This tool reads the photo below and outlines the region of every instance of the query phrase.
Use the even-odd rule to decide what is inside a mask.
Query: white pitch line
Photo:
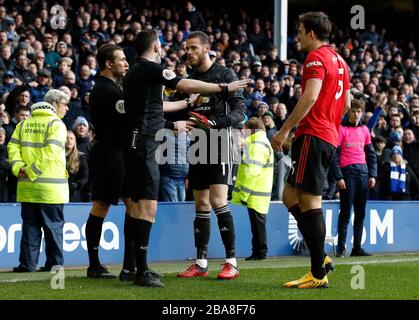
[[[335,266],[344,265],[357,265],[380,264],[388,264],[406,262],[412,262],[419,261],[419,257],[415,258],[398,259],[380,260],[375,259],[373,260],[354,260],[344,261],[334,260]],[[277,269],[294,268],[308,266],[311,264],[309,262],[305,263],[289,264],[282,264],[279,260],[278,265],[275,265],[268,263],[265,265],[250,265],[250,263],[247,265],[241,265],[239,269]],[[17,279],[10,279],[0,280],[0,283],[15,283],[20,282],[41,281],[50,280],[50,278],[19,278]],[[170,268],[170,270],[166,270],[162,273],[170,273],[177,272],[181,269],[177,268]],[[67,278],[79,278],[78,276],[72,275]],[[219,269],[215,268],[208,268],[212,271]]]

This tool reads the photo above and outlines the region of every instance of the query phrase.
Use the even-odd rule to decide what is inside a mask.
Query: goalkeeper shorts
[[[188,176],[190,188],[194,190],[202,190],[209,189],[209,185],[219,184],[228,185],[229,177],[231,170],[227,163],[222,163],[220,164],[197,164],[189,166],[189,172]]]

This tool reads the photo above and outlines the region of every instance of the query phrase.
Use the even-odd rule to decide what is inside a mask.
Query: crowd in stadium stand
[[[94,137],[94,129],[89,122],[89,94],[94,84],[98,69],[95,55],[99,46],[107,42],[116,43],[123,48],[130,66],[135,62],[135,51],[133,41],[136,34],[143,29],[156,28],[159,32],[164,54],[163,64],[185,78],[189,70],[185,48],[186,40],[190,31],[201,30],[208,34],[213,43],[209,54],[214,61],[232,68],[239,78],[251,78],[250,83],[244,91],[248,117],[256,116],[263,119],[269,140],[280,128],[302,95],[301,78],[305,56],[298,41],[296,29],[291,29],[288,41],[288,60],[280,61],[278,49],[273,46],[273,22],[250,17],[249,12],[239,11],[233,24],[227,15],[218,17],[207,10],[201,12],[190,2],[176,8],[172,6],[155,8],[150,1],[146,1],[137,8],[128,1],[83,1],[83,5],[75,6],[68,0],[62,1],[67,22],[64,29],[54,28],[59,21],[50,13],[51,3],[44,0],[31,2],[14,0],[11,5],[0,5],[0,144],[0,202],[14,202],[16,195],[16,178],[11,174],[7,156],[7,144],[17,123],[30,116],[30,105],[42,100],[47,91],[53,87],[62,90],[71,96],[68,113],[63,120],[69,131],[66,147],[72,201],[90,201],[88,160]],[[347,62],[350,69],[352,97],[365,101],[364,123],[370,130],[378,161],[378,183],[369,198],[373,199],[387,199],[416,200],[419,195],[419,68],[414,42],[402,42],[398,39],[388,39],[384,30],[376,30],[373,24],[366,30],[345,30],[336,28],[329,41]],[[409,177],[401,197],[393,196],[387,187],[391,173],[388,168],[392,157],[392,147],[400,145]],[[275,159],[275,170],[273,200],[281,199],[281,192],[286,170],[290,167],[289,155],[277,152]],[[334,179],[331,174],[325,185],[324,199],[334,199],[339,196]],[[183,166],[181,179],[186,179],[186,172]]]

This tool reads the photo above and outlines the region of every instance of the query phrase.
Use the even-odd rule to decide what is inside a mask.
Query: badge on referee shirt
[[[164,69],[162,74],[165,79],[167,80],[171,80],[175,78],[176,76],[176,75],[172,70],[168,69]]]
[[[124,100],[118,100],[115,105],[115,108],[117,112],[121,114],[125,114],[126,112],[124,106]]]

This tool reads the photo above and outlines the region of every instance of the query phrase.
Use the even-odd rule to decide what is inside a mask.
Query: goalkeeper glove
[[[190,120],[194,122],[197,126],[198,127],[205,129],[208,129],[213,127],[214,125],[215,127],[215,122],[214,122],[210,120],[206,117],[196,112],[189,112]]]

